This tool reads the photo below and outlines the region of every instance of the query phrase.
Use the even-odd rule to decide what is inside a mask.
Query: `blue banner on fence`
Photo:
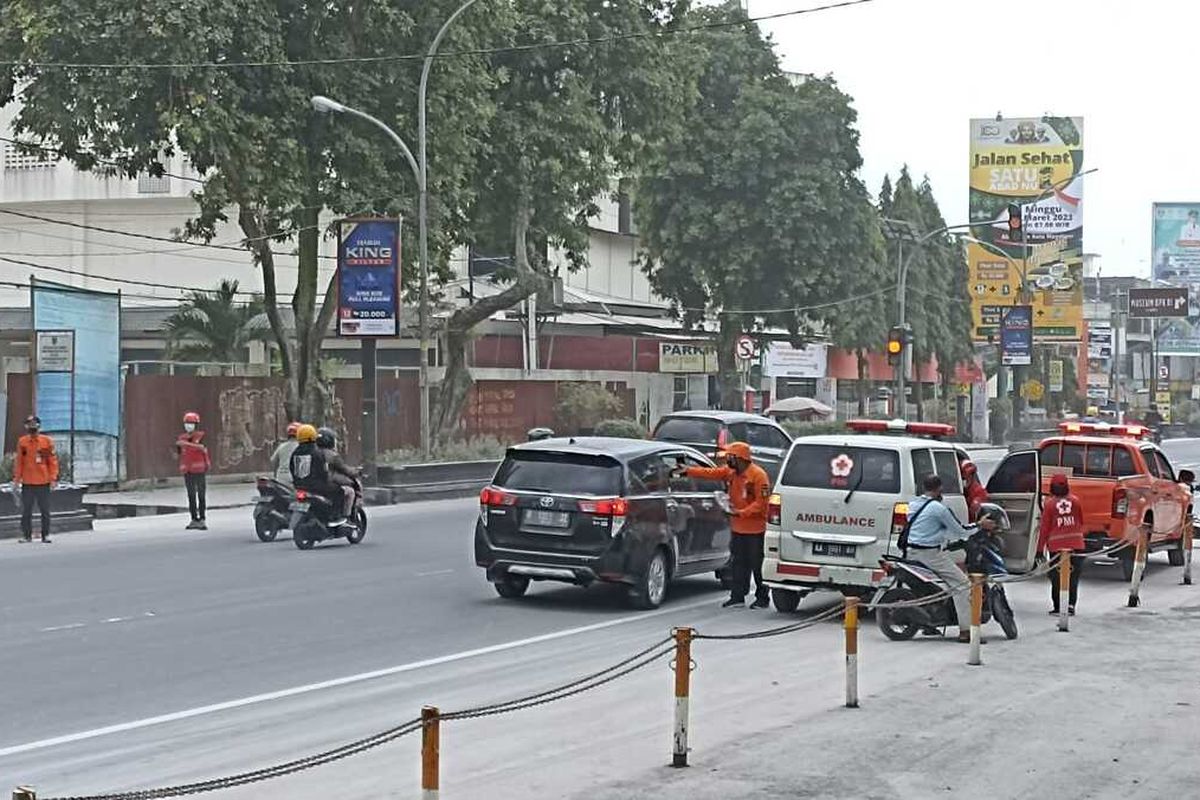
[[[395,219],[351,220],[339,221],[338,266],[338,335],[352,337],[390,337],[399,335],[400,289],[400,222]]]
[[[37,412],[47,433],[65,434],[74,440],[75,456],[74,480],[85,484],[117,480],[117,450],[120,431],[120,295],[83,290],[36,280],[31,290],[34,330],[70,330],[75,332],[74,375],[74,424],[72,432],[72,376],[68,373],[40,373],[35,376]],[[66,452],[66,442],[59,442],[59,453]]]
[[[1008,366],[1028,365],[1032,364],[1033,328],[1032,309],[1029,305],[1009,307],[1002,312],[1000,327],[1002,364]]]

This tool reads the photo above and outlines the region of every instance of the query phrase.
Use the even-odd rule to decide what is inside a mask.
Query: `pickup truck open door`
[[[1012,572],[1027,572],[1033,568],[1036,556],[1041,507],[1041,468],[1038,450],[1025,450],[1008,454],[999,464],[986,485],[990,500],[1004,509],[1009,518],[1011,528],[1002,538],[1004,556],[1007,569]]]

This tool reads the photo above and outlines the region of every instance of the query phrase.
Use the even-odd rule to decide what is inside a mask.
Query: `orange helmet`
[[[728,456],[732,456],[747,462],[752,461],[752,455],[750,446],[744,442],[737,441],[726,444],[721,451]]]
[[[183,423],[188,423],[199,424],[201,420],[200,416],[197,412],[189,411],[184,414],[183,419]]]
[[[286,429],[286,434],[288,438],[295,438],[302,423],[294,421],[289,423]]]

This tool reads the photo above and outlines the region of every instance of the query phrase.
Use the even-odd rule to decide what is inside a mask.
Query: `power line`
[[[489,48],[480,48],[443,52],[434,56],[438,59],[446,59],[598,45],[638,39],[655,38],[708,31],[811,14],[867,4],[876,0],[845,0],[818,6],[729,21],[717,21],[644,32],[638,32]],[[102,71],[203,69],[274,68],[306,66],[356,65],[425,60],[426,53],[294,60],[230,61],[155,63],[51,62],[0,60],[0,66],[19,67],[29,69],[57,69]]]
[[[0,256],[0,261],[16,265],[63,274],[122,285],[138,286],[187,292],[211,293],[213,289],[192,286],[145,281],[131,278],[119,278],[97,275],[77,270],[18,259]],[[238,290],[235,294],[250,297],[258,297],[261,293]]]
[[[723,309],[716,312],[718,315],[749,314],[761,315],[787,313],[800,313],[834,307],[856,302],[872,297],[894,291],[895,286],[891,285],[866,293],[847,297],[839,300],[806,306],[794,306],[781,308],[763,309]],[[701,313],[709,313],[709,309],[682,307],[678,310]]]

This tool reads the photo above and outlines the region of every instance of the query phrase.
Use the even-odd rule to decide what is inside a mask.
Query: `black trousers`
[[[1078,588],[1085,561],[1084,555],[1072,555],[1070,559],[1069,592],[1069,607],[1077,606]],[[1051,585],[1051,592],[1052,608],[1056,611],[1060,610],[1059,597],[1059,568],[1057,564],[1048,574]]]
[[[197,474],[187,473],[184,476],[188,497],[189,508],[192,519],[197,521],[206,519],[206,475],[201,473]]]
[[[37,485],[23,484],[21,491],[21,531],[24,538],[28,539],[32,538],[32,515],[35,502],[40,510],[42,539],[50,536],[51,519],[50,503],[51,499],[51,485]]]
[[[768,597],[768,588],[763,584],[762,571],[762,563],[764,551],[764,534],[747,535],[734,533],[731,537],[730,549],[733,585],[731,591],[731,599],[743,601],[749,592],[751,575],[754,577],[756,599],[765,601]]]

